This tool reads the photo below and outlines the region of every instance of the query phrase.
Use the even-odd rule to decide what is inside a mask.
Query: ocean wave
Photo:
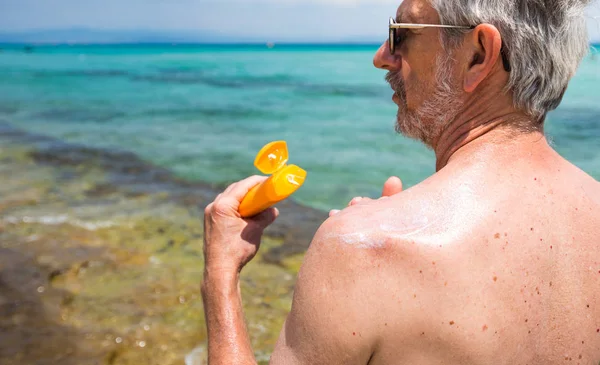
[[[385,97],[389,94],[389,90],[385,87],[377,85],[360,85],[311,83],[291,76],[282,74],[258,76],[221,75],[209,74],[204,73],[203,70],[186,70],[166,69],[157,74],[134,75],[132,79],[137,81],[163,83],[186,84],[203,84],[209,86],[223,88],[248,89],[259,89],[282,88],[286,89],[306,95],[311,95],[319,97],[324,96],[367,97]]]
[[[18,107],[14,105],[0,104],[0,114],[10,115],[16,113],[19,109]]]
[[[308,96],[313,96],[317,97],[324,96],[359,97],[370,98],[377,98],[389,96],[389,89],[377,86],[367,85],[358,85],[326,84],[306,84],[297,86],[297,91]]]
[[[132,80],[138,81],[171,84],[203,84],[216,87],[235,88],[253,88],[285,86],[296,85],[299,81],[287,75],[276,75],[254,76],[247,75],[243,76],[237,75],[222,75],[208,74],[200,69],[191,70],[191,69],[178,70],[170,69],[164,69],[157,73],[138,74],[131,77]]]
[[[118,111],[114,111],[103,109],[99,110],[76,108],[69,108],[62,107],[58,108],[51,108],[36,112],[30,115],[33,118],[42,119],[51,121],[72,122],[89,122],[102,123],[126,116],[126,113]]]
[[[372,98],[387,97],[389,90],[379,85],[356,85],[308,82],[286,74],[264,75],[260,76],[250,75],[220,75],[213,72],[209,73],[204,68],[160,68],[156,70],[144,72],[134,72],[117,69],[77,70],[40,71],[33,73],[34,77],[96,77],[101,78],[122,77],[134,82],[154,83],[161,84],[203,85],[220,88],[249,89],[259,89],[282,88],[304,95],[319,97],[325,96],[340,97],[359,97]]]
[[[227,105],[221,108],[215,107],[209,107],[203,106],[179,108],[175,108],[153,109],[145,110],[135,114],[135,116],[149,116],[153,117],[157,116],[176,117],[188,117],[196,119],[203,118],[218,118],[230,120],[231,119],[254,118],[266,118],[271,119],[276,118],[280,120],[287,119],[289,116],[283,113],[278,113],[271,110],[265,109],[250,108],[232,105]]]
[[[116,69],[92,69],[88,70],[46,70],[33,72],[32,75],[37,78],[60,77],[99,77],[103,78],[110,77],[116,77],[131,76],[132,74],[127,71]]]
[[[108,110],[82,109],[78,107],[71,108],[67,107],[51,108],[28,113],[27,117],[33,119],[48,121],[86,123],[108,123],[118,121],[124,118],[164,117],[178,119],[200,120],[208,118],[214,118],[222,120],[233,120],[249,118],[273,119],[282,120],[288,119],[290,115],[267,108],[250,108],[245,106],[233,105],[225,105],[221,107],[199,105],[195,106],[154,108],[123,111],[117,110]]]

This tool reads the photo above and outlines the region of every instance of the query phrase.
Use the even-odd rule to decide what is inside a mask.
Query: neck
[[[473,103],[465,109],[447,125],[438,138],[434,141],[433,146],[436,156],[436,171],[441,170],[448,162],[457,151],[468,145],[473,145],[475,141],[486,139],[494,139],[505,138],[509,135],[516,133],[522,133],[515,130],[518,125],[530,124],[534,125],[531,118],[511,107],[493,106],[500,104],[491,95],[486,99],[480,99],[477,103]]]

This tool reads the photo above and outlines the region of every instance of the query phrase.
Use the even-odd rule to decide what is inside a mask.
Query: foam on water
[[[202,365],[205,363],[204,358],[206,357],[205,353],[206,351],[205,347],[201,346],[194,348],[190,353],[188,353],[185,357],[185,365]]]
[[[85,221],[80,219],[72,218],[65,214],[60,214],[58,215],[26,216],[19,217],[17,216],[8,216],[3,219],[4,222],[11,224],[25,223],[30,224],[55,225],[68,224],[82,228],[91,231],[107,228],[117,225],[114,221]]]

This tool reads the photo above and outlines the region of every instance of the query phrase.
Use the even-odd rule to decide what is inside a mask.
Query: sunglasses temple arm
[[[401,24],[395,23],[397,24],[390,24],[389,28],[394,29],[413,29],[434,28],[444,28],[465,29],[472,29],[475,27],[469,26],[454,26],[450,25],[420,24],[414,24],[416,25],[408,24]]]

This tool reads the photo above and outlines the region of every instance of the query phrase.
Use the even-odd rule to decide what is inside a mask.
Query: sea
[[[182,179],[221,186],[259,172],[253,166],[254,156],[265,143],[277,140],[287,140],[290,162],[308,171],[306,183],[292,198],[299,203],[324,211],[345,206],[353,196],[378,196],[385,180],[392,175],[400,176],[406,186],[413,186],[434,173],[435,161],[433,153],[419,143],[394,133],[396,106],[391,100],[392,92],[384,80],[385,72],[374,68],[371,61],[378,45],[138,45],[38,46],[0,45],[0,121],[27,132],[45,135],[70,144],[103,150],[132,152],[149,163],[166,168]],[[560,107],[547,117],[546,133],[557,151],[596,179],[600,179],[600,46],[593,46],[572,81]]]

